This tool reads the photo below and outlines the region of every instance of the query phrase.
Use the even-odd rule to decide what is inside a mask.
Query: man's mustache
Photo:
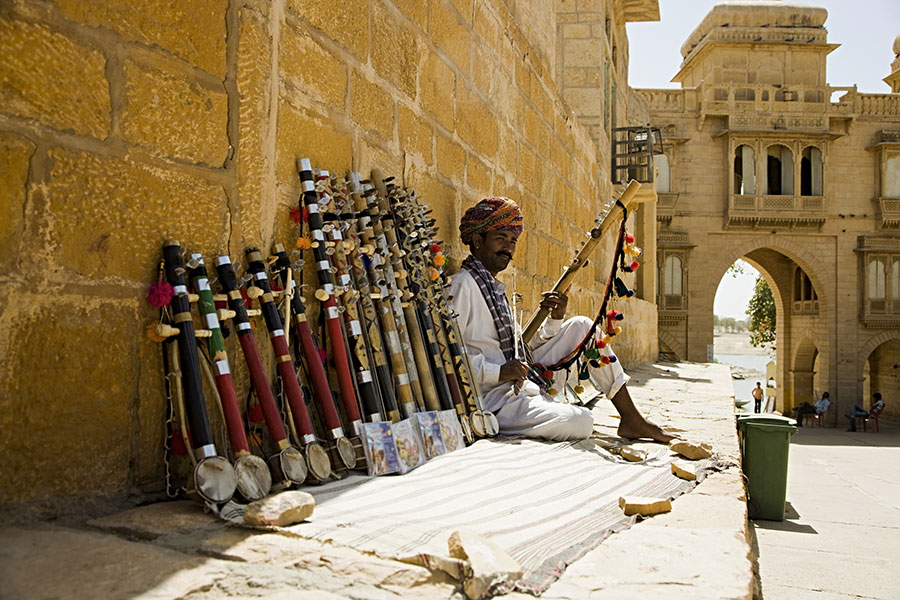
[[[508,258],[510,260],[512,260],[512,254],[506,251],[500,251],[496,253],[496,254],[500,256],[504,256]]]

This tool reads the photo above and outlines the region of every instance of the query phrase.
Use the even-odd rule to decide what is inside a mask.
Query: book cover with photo
[[[426,460],[418,429],[411,419],[406,419],[392,425],[394,442],[396,446],[396,450],[399,460],[399,467],[400,473],[405,473],[423,464]]]
[[[413,416],[418,426],[421,439],[426,460],[433,458],[446,452],[441,435],[440,425],[437,411],[426,411],[428,412],[415,413]]]
[[[438,412],[438,418],[442,441],[447,452],[451,452],[464,447],[464,441],[462,432],[457,413],[454,408]]]
[[[388,422],[364,423],[365,439],[365,450],[368,466],[368,475],[373,476],[401,472],[400,461],[394,439],[392,424]]]

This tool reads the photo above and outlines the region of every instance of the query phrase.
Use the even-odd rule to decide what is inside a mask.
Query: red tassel
[[[436,253],[435,254],[440,252],[440,246],[437,244],[432,244],[430,248],[432,253]]]
[[[625,242],[630,244],[634,243],[635,239],[634,235],[630,233],[626,233],[624,239]]]
[[[241,288],[240,292],[243,299],[245,303],[246,308],[252,308],[252,301],[247,292],[245,288]]]
[[[290,208],[290,217],[293,222],[299,224],[302,219],[302,214],[299,208]]]
[[[259,403],[255,402],[249,406],[247,413],[247,418],[249,422],[254,423],[261,423],[264,419],[264,415],[261,407]]]
[[[163,281],[151,285],[147,295],[147,299],[153,307],[161,308],[168,305],[175,294],[174,289],[170,283]]]

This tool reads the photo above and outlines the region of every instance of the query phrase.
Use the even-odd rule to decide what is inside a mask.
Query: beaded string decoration
[[[635,294],[618,275],[619,270],[626,273],[634,272],[640,265],[636,259],[642,251],[634,245],[635,237],[626,231],[628,213],[627,208],[619,201],[615,202],[623,210],[623,217],[615,246],[611,270],[605,288],[602,302],[596,317],[584,338],[571,353],[552,365],[535,365],[553,396],[557,392],[551,387],[554,383],[554,372],[566,370],[566,381],[572,368],[576,369],[579,381],[590,379],[589,367],[601,368],[617,360],[616,355],[606,356],[600,352],[610,343],[612,337],[621,333],[623,328],[617,323],[624,319],[624,315],[619,311],[612,309],[607,310],[609,301],[613,293],[622,298],[631,298]],[[574,391],[579,394],[585,389],[579,384]]]

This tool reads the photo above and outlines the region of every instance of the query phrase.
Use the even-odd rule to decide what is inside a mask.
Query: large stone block
[[[281,29],[279,68],[282,77],[311,98],[328,106],[343,107],[346,98],[348,77],[346,64],[337,58],[313,39],[306,30],[284,23]]]
[[[358,73],[354,72],[352,77],[351,90],[351,112],[353,120],[365,129],[374,133],[383,139],[392,140],[394,127],[394,102],[390,95],[376,84],[368,80]]]
[[[278,126],[276,132],[276,180],[298,190],[297,159],[304,157],[310,158],[314,166],[340,173],[352,167],[352,137],[337,127],[335,123],[307,110],[298,108],[282,99],[278,113]]]
[[[228,109],[225,88],[210,89],[180,75],[166,72],[128,60],[125,64],[126,83],[125,87],[126,103],[122,118],[122,131],[125,138],[155,154],[220,168],[228,156],[229,144],[227,135]]]
[[[488,49],[496,55],[500,54],[501,42],[501,28],[497,18],[487,5],[479,2],[475,8],[475,14],[474,31],[481,37]]]
[[[491,169],[481,160],[477,156],[470,154],[467,159],[466,164],[466,183],[470,188],[481,196],[493,195],[491,190],[492,178]]]
[[[431,53],[426,57],[420,80],[420,101],[423,107],[434,116],[445,129],[453,132],[454,124],[456,85],[456,75],[450,66],[440,57],[436,53]]]
[[[339,3],[335,3],[329,0],[289,0],[289,8],[332,39],[344,46],[356,57],[365,62],[368,54],[368,47],[367,43],[370,38],[368,31],[369,4],[367,0],[346,0]]]
[[[416,98],[418,72],[423,44],[418,35],[408,27],[386,7],[383,2],[376,2],[373,7],[372,24],[374,35],[372,39],[372,64],[377,73],[394,84],[398,90],[412,100]]]
[[[22,22],[4,18],[0,23],[0,96],[0,111],[6,114],[33,120],[54,129],[105,139],[109,131],[110,113],[109,86],[105,75],[106,59],[103,54],[94,49],[82,46],[43,25]]]
[[[274,101],[270,88],[270,79],[272,75],[272,41],[265,15],[248,6],[241,8],[239,16],[239,32],[236,81],[239,100],[238,115],[239,134],[236,146],[236,178],[238,197],[241,209],[239,223],[241,238],[245,240],[257,240],[274,201],[274,187],[269,185],[274,159],[272,153],[266,150],[272,135],[270,126]],[[290,44],[282,34],[282,47]]]
[[[497,154],[499,139],[497,120],[490,108],[473,90],[461,86],[458,91],[459,109],[457,113],[456,129],[461,138],[470,144],[478,154],[492,159]]]
[[[433,164],[433,137],[431,125],[425,120],[403,105],[398,105],[398,135],[401,152],[408,152],[419,156],[429,165]]]
[[[414,23],[423,30],[427,29],[428,13],[428,3],[420,0],[393,0],[393,4],[402,12]]]
[[[0,137],[0,180],[3,184],[0,194],[0,272],[9,273],[14,269],[18,258],[19,247],[25,227],[25,219],[26,185],[31,157],[36,147],[31,141],[14,134],[2,133]]]
[[[443,51],[464,75],[468,75],[469,71],[472,39],[469,29],[459,21],[456,12],[443,2],[438,1],[431,4],[430,34],[432,40],[437,47]]]
[[[569,38],[563,40],[563,49],[564,65],[566,68],[579,67],[595,67],[601,64],[603,59],[606,55],[605,41],[603,39],[591,38],[584,39],[578,38]]]
[[[438,170],[448,178],[462,181],[465,167],[465,152],[458,142],[452,140],[444,136],[440,135],[436,137],[436,162]]]
[[[4,350],[3,380],[5,389],[0,394],[0,445],[4,467],[0,472],[0,503],[68,495],[95,494],[122,490],[126,487],[131,453],[131,417],[137,385],[137,340],[141,335],[132,302],[110,301],[82,296],[56,293],[43,297],[22,292],[0,316],[0,328],[8,332],[8,345]]]
[[[51,258],[60,266],[78,275],[93,278],[116,277],[132,281],[146,282],[154,275],[163,242],[168,238],[178,239],[184,247],[203,252],[215,252],[223,245],[229,222],[227,201],[222,186],[181,172],[165,171],[126,159],[106,158],[93,154],[54,148],[47,155],[51,165],[46,181],[31,187],[30,192],[35,206],[46,206],[49,231],[52,241],[49,247]]]
[[[103,2],[85,2],[78,0],[53,0],[65,17],[80,24],[114,30],[126,40],[150,46],[157,46],[214,75],[224,78],[226,61],[226,4],[218,0],[196,0],[186,3],[175,0],[163,0],[147,4],[133,2],[129,0],[107,0]]]

